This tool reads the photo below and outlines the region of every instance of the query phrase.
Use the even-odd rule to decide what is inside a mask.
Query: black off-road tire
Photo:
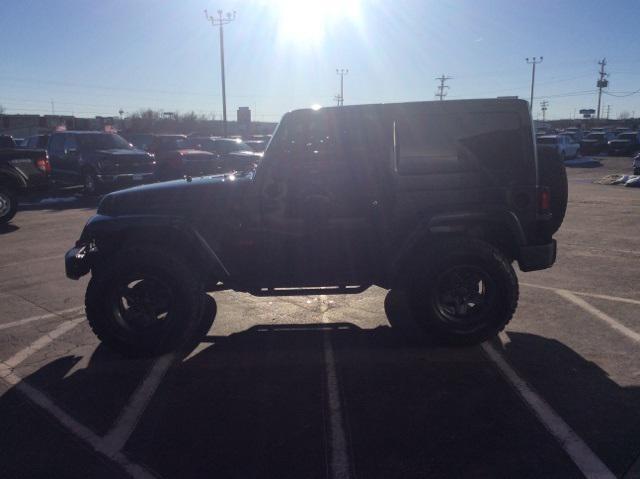
[[[114,255],[93,271],[85,296],[86,314],[89,324],[96,335],[107,347],[127,357],[152,357],[190,346],[209,329],[215,316],[215,301],[208,319],[202,319],[205,309],[206,297],[202,282],[181,258],[155,247],[129,248]],[[156,320],[151,326],[133,327],[123,319],[125,315],[115,311],[121,311],[121,301],[118,291],[121,286],[140,277],[160,280],[170,293],[167,306],[168,312],[164,320]],[[203,321],[209,321],[207,326]]]
[[[0,185],[0,225],[3,225],[9,222],[15,215],[17,211],[18,201],[17,196],[13,190],[3,185]]]
[[[565,217],[568,200],[568,184],[566,170],[564,163],[554,158],[546,157],[541,154],[538,159],[539,165],[539,185],[548,187],[550,191],[551,201],[550,210],[552,214],[552,218],[545,225],[545,229],[542,233],[546,236],[550,237],[558,231]]]
[[[95,172],[91,170],[85,170],[82,175],[83,190],[83,194],[87,196],[95,196],[100,194],[102,190],[101,186],[97,179]]]
[[[469,346],[478,344],[497,335],[512,318],[518,303],[519,290],[517,277],[509,261],[500,251],[491,245],[479,240],[463,238],[453,240],[434,248],[422,271],[414,272],[412,279],[406,289],[407,306],[412,318],[429,339],[437,344],[449,346]],[[443,284],[458,271],[471,271],[476,271],[484,277],[486,303],[478,307],[471,319],[462,317],[452,318],[451,314],[443,311],[441,299],[443,289],[448,290]]]

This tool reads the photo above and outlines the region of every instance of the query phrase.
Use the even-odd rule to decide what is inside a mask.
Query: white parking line
[[[580,307],[602,321],[613,329],[626,336],[633,341],[640,343],[640,334],[628,328],[602,311],[570,292],[565,290],[556,290],[555,293]]]
[[[323,332],[323,343],[328,401],[329,422],[330,434],[330,474],[333,479],[346,479],[350,478],[350,463],[348,453],[346,436],[344,428],[344,416],[342,410],[335,357],[329,331]],[[320,295],[320,304],[322,319],[322,323],[328,323],[328,319],[325,314],[328,309],[327,295]]]
[[[0,362],[0,376],[12,385],[16,385],[21,379],[14,374],[12,370],[29,357],[49,344],[62,335],[74,328],[82,322],[85,318],[78,318],[63,323],[52,331],[41,337],[25,348],[21,350],[8,359]]]
[[[47,412],[73,435],[89,445],[97,452],[114,461],[134,479],[155,479],[155,476],[142,467],[129,461],[124,454],[118,452],[114,453],[106,447],[105,441],[88,428],[77,421],[58,406],[45,394],[23,380],[24,379],[13,371],[18,366],[32,355],[81,323],[85,318],[78,318],[63,323],[53,330],[40,338],[5,361],[0,362],[0,378],[17,390],[32,402]]]
[[[556,292],[559,291],[566,291],[575,295],[607,300],[639,305],[640,305],[640,300],[636,300],[628,298],[584,292],[573,291],[557,288],[547,286],[537,285],[529,283],[521,282],[520,285],[534,288],[548,290]]]
[[[176,354],[168,354],[156,360],[149,373],[138,387],[123,410],[115,424],[104,438],[106,450],[111,453],[115,453],[121,450],[124,446],[133,432],[152,397],[155,393],[166,373],[176,358]]]
[[[83,307],[78,307],[74,308],[69,309],[32,317],[22,319],[7,323],[0,324],[0,330],[21,326],[28,323],[36,321],[49,319],[57,317],[62,317],[66,315],[72,315],[83,311]]]
[[[483,343],[482,348],[490,359],[494,362],[502,374],[515,389],[549,432],[557,439],[561,446],[587,479],[615,479],[615,476],[587,445],[572,429],[552,408],[548,403],[529,386],[507,362],[499,352],[489,343]],[[504,332],[499,337],[504,338]],[[502,342],[508,342],[507,338]]]

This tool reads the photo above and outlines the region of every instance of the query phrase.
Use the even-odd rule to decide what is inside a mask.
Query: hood
[[[249,151],[234,151],[236,152],[232,152],[228,153],[228,156],[236,157],[251,158],[260,158],[264,155],[263,154],[259,152]]]
[[[592,144],[604,142],[604,140],[592,139],[583,139],[581,142],[581,143],[586,144]]]
[[[614,139],[616,140],[612,140],[608,143],[611,144],[621,146],[625,146],[631,143],[631,141],[627,139]]]
[[[212,208],[219,208],[226,203],[225,199],[237,194],[239,190],[243,190],[252,182],[252,176],[217,175],[213,176],[179,180],[145,185],[118,191],[109,194],[104,197],[99,205],[97,213],[110,216],[131,215],[152,215],[190,217],[196,216]]]

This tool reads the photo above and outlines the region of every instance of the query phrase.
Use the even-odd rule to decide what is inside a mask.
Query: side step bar
[[[284,287],[262,288],[255,290],[249,290],[248,292],[255,296],[289,296],[312,295],[350,294],[357,294],[362,292],[369,288],[372,285],[350,285],[346,286],[314,287],[303,287],[299,288],[293,287]]]

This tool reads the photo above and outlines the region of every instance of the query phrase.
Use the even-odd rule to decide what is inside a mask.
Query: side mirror
[[[70,157],[77,157],[79,154],[78,150],[75,148],[70,148],[65,151],[66,155]]]

